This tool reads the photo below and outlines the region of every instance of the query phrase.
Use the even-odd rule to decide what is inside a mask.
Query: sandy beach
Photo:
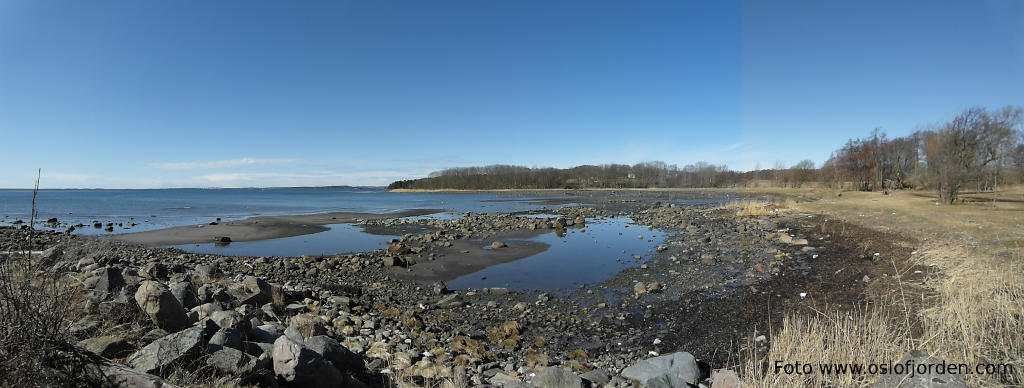
[[[354,222],[358,220],[369,220],[395,218],[433,214],[442,211],[435,209],[412,209],[393,213],[368,213],[340,212],[306,215],[266,216],[254,217],[246,219],[219,223],[183,226],[144,232],[115,235],[109,238],[141,244],[148,246],[157,246],[213,242],[215,238],[228,237],[233,241],[252,241],[295,236],[321,232],[330,229],[324,225]]]

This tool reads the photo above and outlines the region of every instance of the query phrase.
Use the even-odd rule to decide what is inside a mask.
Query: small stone
[[[711,388],[740,388],[742,385],[740,380],[735,371],[727,369],[722,369],[714,372],[711,377],[712,383]]]

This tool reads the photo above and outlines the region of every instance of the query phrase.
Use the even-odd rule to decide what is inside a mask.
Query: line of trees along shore
[[[810,160],[804,160],[788,167],[778,162],[773,168],[742,172],[731,170],[726,166],[699,162],[681,167],[658,161],[630,165],[620,164],[586,165],[563,169],[551,168],[534,168],[506,165],[454,168],[433,172],[426,178],[393,182],[387,189],[459,190],[518,189],[643,188],[716,188],[749,186],[766,182],[776,187],[799,187],[811,184],[832,188],[864,190],[927,189],[936,191],[943,202],[954,203],[963,189],[992,190],[1001,185],[1024,182],[1024,144],[1021,125],[1024,120],[1024,108],[1009,106],[1000,109],[971,108],[962,111],[951,120],[903,137],[891,138],[877,128],[867,137],[850,140],[840,148],[820,167]]]

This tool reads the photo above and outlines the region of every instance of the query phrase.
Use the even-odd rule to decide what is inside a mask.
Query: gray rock
[[[165,376],[181,365],[193,362],[203,354],[204,343],[204,329],[198,325],[164,337],[152,342],[130,356],[126,363],[134,369],[141,372]]]
[[[557,367],[546,367],[537,372],[531,383],[540,388],[583,388],[583,383],[582,379],[570,370]]]
[[[283,336],[275,340],[273,352],[273,370],[283,380],[293,386],[312,387],[339,387],[343,385],[343,375],[326,361],[321,355],[297,342]]]
[[[150,280],[164,279],[168,279],[168,270],[166,266],[162,263],[158,262],[154,262],[146,265],[140,270],[139,274],[144,277]]]
[[[504,373],[497,373],[492,377],[490,379],[490,383],[495,386],[507,388],[532,388],[533,386],[516,378],[510,376]]]
[[[735,371],[727,369],[723,369],[714,372],[711,377],[712,383],[711,388],[738,388],[742,387],[741,380]]]
[[[222,328],[234,328],[240,333],[249,333],[251,329],[251,325],[248,319],[247,319],[239,312],[231,310],[225,311],[216,311],[212,313],[209,318]]]
[[[436,307],[441,308],[450,308],[459,307],[463,305],[463,303],[460,299],[459,294],[452,294],[444,297],[439,300],[435,305]]]
[[[139,340],[139,344],[143,346],[147,345],[157,340],[170,334],[165,330],[157,328],[146,332],[141,336]]]
[[[143,311],[147,313],[153,322],[160,328],[172,333],[183,329],[189,326],[190,322],[187,313],[180,303],[173,295],[167,287],[160,283],[155,281],[145,281],[140,286],[138,290],[135,294],[135,300]]]
[[[448,293],[448,289],[446,285],[443,281],[438,281],[434,283],[432,287],[434,294],[439,295],[447,294]]]
[[[874,387],[879,388],[964,388],[968,386],[961,374],[936,373],[936,366],[943,365],[949,365],[945,361],[930,356],[924,351],[916,350],[908,353],[894,366],[893,370],[876,381]],[[896,366],[916,368],[921,365],[932,365],[929,371],[924,368],[913,370],[913,375],[909,377],[911,370],[900,370],[905,373],[896,374]]]
[[[610,382],[610,379],[608,375],[604,370],[600,369],[595,369],[582,374],[581,373],[580,377],[590,382],[592,386],[602,386]]]
[[[130,354],[136,348],[126,341],[123,337],[117,336],[101,336],[79,341],[78,346],[106,358],[121,358]]]
[[[268,357],[272,357],[273,351],[273,343],[251,342],[243,342],[243,346],[246,353],[250,355],[255,357],[259,357],[265,353]]]
[[[96,293],[101,295],[104,297],[116,293],[125,287],[126,283],[122,275],[122,272],[120,268],[108,266],[102,269],[94,286]]]
[[[624,369],[621,374],[625,378],[639,382],[642,386],[648,386],[653,383],[663,387],[670,387],[679,382],[684,383],[681,387],[687,387],[686,383],[696,384],[701,372],[694,357],[685,351],[648,359],[638,362]],[[661,376],[674,376],[674,378]],[[655,378],[659,380],[652,382]]]
[[[193,280],[198,284],[214,282],[219,276],[219,272],[215,265],[202,264],[197,266],[196,266],[192,273]]]
[[[269,323],[255,327],[251,330],[250,340],[263,343],[274,343],[279,337],[283,336],[286,329],[281,325],[273,323]]]
[[[82,338],[89,337],[97,331],[102,324],[102,320],[94,315],[87,315],[74,323],[68,327],[69,334],[77,338]]]
[[[301,343],[305,343],[305,338],[299,331],[295,326],[290,326],[285,329],[283,333],[285,337],[287,337],[296,342]],[[276,339],[275,342],[276,344]]]
[[[159,377],[149,374],[140,372],[129,368],[116,362],[106,359],[100,359],[89,365],[84,372],[88,376],[88,380],[98,386],[109,387],[137,387],[160,388],[176,388],[176,386],[166,383]]]
[[[387,256],[382,258],[382,265],[386,267],[399,266],[405,266],[405,260],[400,257],[394,256]]]
[[[245,377],[254,374],[255,370],[257,366],[256,359],[239,350],[230,348],[224,348],[211,353],[206,359],[206,364],[221,373]]]
[[[253,301],[253,306],[260,306],[264,304],[272,302],[272,286],[262,279],[252,276],[246,276],[242,282],[242,286],[247,290],[259,294],[259,299]]]
[[[200,304],[195,290],[191,283],[186,281],[173,283],[169,287],[170,291],[179,302],[186,309],[192,309]]]
[[[337,341],[327,336],[319,335],[310,338],[305,341],[305,346],[316,352],[322,356],[336,368],[340,371],[350,373],[359,372],[364,369],[364,363],[362,358],[352,352]]]
[[[560,228],[564,228],[567,224],[567,220],[563,217],[557,217],[555,221],[552,224],[553,227]]]
[[[213,334],[207,344],[208,352],[214,352],[226,348],[231,348],[240,350],[243,349],[242,339],[237,329],[231,328],[222,328]]]
[[[218,302],[212,302],[210,303],[206,303],[192,308],[191,310],[198,313],[198,319],[200,320],[208,318],[216,311],[223,311],[224,309],[223,305]]]
[[[680,377],[672,374],[666,374],[649,379],[644,386],[646,388],[690,388],[694,385],[689,384],[687,381]]]

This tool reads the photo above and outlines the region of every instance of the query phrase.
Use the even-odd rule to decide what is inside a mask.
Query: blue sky
[[[861,2],[561,2],[541,1],[389,2],[115,1],[73,2],[0,0],[0,139],[4,140],[0,187],[29,187],[37,167],[43,169],[43,187],[211,187],[319,185],[378,185],[448,167],[489,164],[567,167],[580,164],[625,163],[659,160],[684,166],[701,160],[742,170],[810,159],[820,163],[849,138],[865,135],[878,126],[894,137],[946,119],[967,106],[1024,105],[1024,2],[1015,1]]]

